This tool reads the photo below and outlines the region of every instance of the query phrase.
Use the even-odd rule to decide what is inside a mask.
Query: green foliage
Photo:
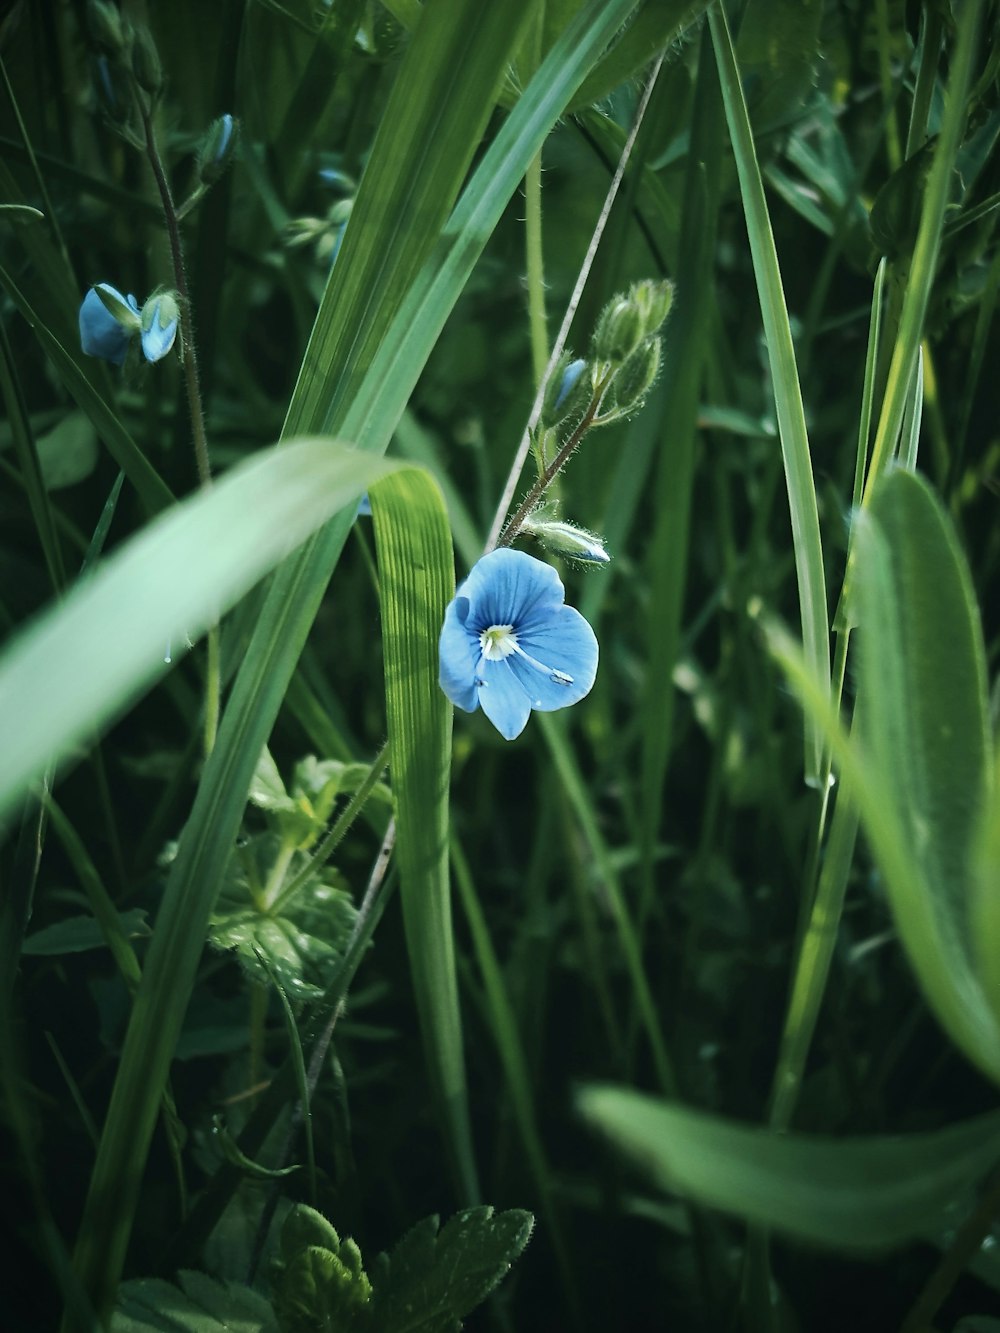
[[[279,1326],[266,1299],[243,1284],[217,1281],[200,1272],[186,1271],[179,1275],[179,1287],[159,1279],[134,1280],[123,1285],[117,1309],[111,1321],[112,1333],[254,1333],[279,1333]]]
[[[775,1134],[766,1129],[745,1126],[625,1089],[595,1086],[582,1090],[578,1101],[581,1113],[665,1188],[693,1196],[697,1201],[815,1242],[851,1250],[877,1249],[902,1243],[929,1227],[1000,1158],[1000,1115],[994,1114],[927,1135],[875,1136],[850,1140]]]
[[[248,838],[237,847],[210,918],[209,939],[216,948],[234,950],[247,975],[262,985],[268,981],[270,968],[290,997],[299,1002],[320,996],[334,977],[357,913],[342,876],[334,869],[322,868],[289,894],[281,890],[308,865],[308,856],[285,837],[269,833]],[[294,819],[297,835],[301,826],[297,810]]]
[[[491,1207],[477,1207],[457,1213],[439,1230],[439,1218],[428,1217],[411,1229],[388,1255],[380,1255],[373,1268],[374,1295],[371,1327],[389,1333],[457,1333],[465,1316],[488,1296],[503,1279],[528,1242],[534,1223],[530,1214],[516,1209],[494,1214]]]
[[[1000,52],[995,1],[357,0],[150,5],[16,5],[0,23],[0,403],[0,1190],[18,1224],[6,1241],[3,1328],[124,1328],[150,1330],[454,1330],[504,1272],[528,1235],[528,1214],[482,1209],[482,1199],[533,1208],[540,1233],[492,1320],[516,1329],[719,1328],[964,1328],[1000,1309],[996,1097],[1000,1068],[1000,800],[997,783],[995,312],[1000,301]],[[512,745],[449,704],[436,683],[441,611],[497,526],[505,487],[530,517],[516,540],[559,571],[600,641],[600,672],[584,705],[532,721]],[[78,304],[99,283],[126,293],[175,293],[186,328],[171,357],[121,368],[81,353]],[[651,94],[526,453],[559,476],[544,496],[511,466],[622,150]]]

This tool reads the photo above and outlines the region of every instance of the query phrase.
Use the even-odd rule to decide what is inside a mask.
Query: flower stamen
[[[483,659],[490,661],[499,661],[503,660],[515,652],[521,652],[517,645],[517,637],[512,624],[492,625],[482,631],[479,636],[479,641]]]

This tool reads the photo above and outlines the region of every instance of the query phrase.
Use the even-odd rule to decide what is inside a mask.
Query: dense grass
[[[997,395],[998,4],[843,0],[503,0],[244,0],[150,6],[16,3],[0,25],[0,289],[0,979],[4,1328],[224,1328],[437,1329],[468,1326],[513,1329],[969,1329],[999,1326],[1000,814],[994,777],[998,654]],[[554,566],[601,645],[595,687],[570,710],[532,713],[519,738],[506,742],[481,711],[456,714],[438,686],[438,633],[450,598],[537,474],[577,434],[582,440],[546,493],[547,514],[605,542],[610,563],[575,562],[560,532],[514,544]],[[136,330],[123,368],[82,353],[77,318],[83,294],[102,281],[136,296],[180,294],[175,349],[151,365]],[[563,424],[542,389],[563,341],[589,365]],[[635,313],[667,291],[675,284],[667,323]],[[613,348],[636,328],[637,356],[621,370]],[[628,397],[640,356],[659,373]]]

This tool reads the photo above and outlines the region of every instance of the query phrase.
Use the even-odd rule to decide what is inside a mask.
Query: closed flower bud
[[[88,0],[87,13],[88,27],[95,43],[110,56],[120,57],[126,48],[126,37],[120,13],[114,5],[103,0]]]
[[[334,168],[321,168],[318,172],[318,177],[323,184],[340,195],[347,197],[353,196],[358,188],[355,180],[347,174]]]
[[[132,66],[135,77],[141,88],[154,97],[161,91],[163,81],[161,64],[155,44],[148,28],[141,26],[134,30],[132,53]]]
[[[231,114],[227,113],[213,121],[202,142],[198,157],[199,176],[202,183],[208,185],[215,183],[225,172],[234,156],[238,137],[238,123]]]
[[[540,420],[543,427],[553,427],[570,417],[585,410],[593,393],[590,377],[586,375],[587,363],[584,359],[573,359],[569,353],[564,354],[554,369],[546,387]]]
[[[327,217],[330,223],[339,228],[345,227],[351,216],[354,200],[349,198],[340,201],[332,206],[328,211]]]
[[[130,117],[132,104],[132,94],[127,74],[116,61],[111,60],[105,55],[100,55],[95,62],[95,83],[101,107],[111,122],[117,125],[124,125]]]
[[[523,522],[522,531],[535,537],[548,551],[557,556],[584,564],[606,564],[610,560],[602,538],[569,522],[544,517],[544,511],[540,511]]]
[[[168,291],[153,294],[144,304],[141,314],[141,340],[143,353],[147,361],[154,363],[166,356],[174,345],[179,324],[179,306],[174,294]]]
[[[621,412],[628,412],[639,407],[655,379],[660,366],[661,342],[657,336],[643,342],[624,363],[612,382],[609,395],[609,404]]]
[[[620,365],[636,350],[644,335],[644,322],[638,306],[629,299],[617,297],[606,305],[599,318],[593,341],[593,352],[596,360]]]
[[[674,289],[670,280],[655,281],[647,279],[633,285],[630,292],[630,298],[637,306],[641,314],[644,328],[644,334],[648,337],[657,332],[666,320],[672,305]]]

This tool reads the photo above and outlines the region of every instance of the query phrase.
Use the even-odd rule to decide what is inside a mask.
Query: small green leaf
[[[820,0],[749,0],[741,21],[737,49],[740,74],[752,124],[757,135],[779,127],[802,115],[814,86],[814,69],[820,54],[819,30],[824,8]]]
[[[37,440],[39,461],[46,489],[50,491],[73,485],[85,479],[95,468],[98,456],[97,433],[92,421],[80,410],[70,413],[51,430]]]
[[[495,1214],[490,1206],[463,1210],[452,1217],[440,1231],[438,1217],[428,1217],[409,1230],[389,1256],[379,1255],[373,1275],[375,1290],[372,1325],[382,1333],[452,1333],[462,1327],[461,1320],[494,1290],[528,1242],[535,1221],[529,1213],[515,1209]]]
[[[42,929],[27,937],[22,948],[22,954],[38,956],[54,956],[81,952],[106,947],[107,941],[103,928],[93,916],[80,915],[69,918]],[[127,938],[147,938],[153,933],[147,923],[145,910],[132,909],[117,916],[122,935]]]
[[[577,1100],[582,1114],[666,1189],[687,1195],[704,1204],[812,1241],[855,1251],[896,1245],[941,1222],[943,1211],[1000,1159],[1000,1112],[980,1117],[934,1133],[842,1139],[816,1136],[779,1135],[767,1129],[744,1125],[623,1088],[595,1084],[584,1089]]]
[[[282,811],[294,809],[294,804],[286,790],[276,763],[269,750],[265,747],[253,776],[248,795],[249,801],[259,808],[270,811]]]
[[[267,833],[250,839],[236,849],[210,921],[209,941],[218,949],[234,949],[246,973],[262,984],[270,982],[268,967],[294,1002],[317,998],[329,984],[340,961],[357,912],[338,872],[326,866],[292,895],[275,907],[282,885],[296,875],[306,863],[304,852],[293,850],[275,834]],[[258,954],[265,956],[267,966],[263,965]]]

